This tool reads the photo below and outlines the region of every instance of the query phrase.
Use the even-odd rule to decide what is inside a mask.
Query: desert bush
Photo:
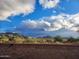
[[[17,35],[14,39],[14,41],[16,44],[21,43],[23,43],[24,40],[25,39],[18,36]]]
[[[9,38],[3,35],[3,36],[0,37],[0,41],[3,43],[4,43],[9,41]]]
[[[46,42],[49,43],[53,43],[53,40],[51,39],[46,39]]]

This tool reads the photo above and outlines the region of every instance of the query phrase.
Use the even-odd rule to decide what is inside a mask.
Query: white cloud
[[[58,0],[39,0],[39,3],[45,8],[52,8],[56,6],[60,1]]]
[[[71,15],[73,16],[69,18],[73,20],[71,21],[75,24],[79,24],[79,13],[78,13],[74,15]]]
[[[2,20],[2,21],[6,19],[7,20],[6,18],[12,15],[17,15],[21,13],[28,14],[34,11],[34,8],[35,0],[0,0],[0,20]]]
[[[56,16],[45,17],[38,20],[26,20],[22,22],[22,25],[27,28],[34,29],[43,29],[45,31],[54,31],[58,30],[62,28],[64,28],[75,31],[79,31],[79,13],[77,14],[72,15],[64,14],[63,13]]]
[[[51,26],[52,25],[48,22],[43,20],[34,21],[36,20],[29,20],[27,21],[28,20],[22,22],[23,27],[24,26],[31,29],[43,29]]]
[[[37,22],[32,20],[27,20],[29,21],[23,21],[22,24],[28,28],[36,28],[37,26]]]

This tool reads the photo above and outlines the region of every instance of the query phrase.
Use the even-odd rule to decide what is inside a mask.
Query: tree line
[[[0,43],[9,44],[9,43],[14,44],[33,44],[31,43],[36,44],[57,44],[70,43],[79,43],[79,36],[78,38],[68,37],[70,38],[65,38],[60,36],[52,37],[51,36],[41,37],[35,38],[27,36],[20,35],[16,33],[6,33],[2,34],[1,32],[0,37]]]

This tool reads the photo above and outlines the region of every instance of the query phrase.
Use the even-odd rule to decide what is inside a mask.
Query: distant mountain
[[[24,35],[35,37],[39,37],[52,36],[52,37],[56,36],[69,37],[79,37],[79,32],[77,32],[67,29],[61,28],[63,29],[61,29],[54,31],[38,31],[40,32],[36,31],[26,32],[25,30]]]
[[[34,37],[52,37],[56,36],[69,37],[79,37],[79,32],[78,32],[71,30],[63,28],[55,31],[42,31],[36,30],[32,30],[28,31],[30,30],[25,30],[21,32],[16,32],[18,33],[14,32],[10,32],[0,33],[1,36],[3,34],[8,35],[12,35],[16,36],[14,35],[19,36],[23,36],[23,35],[27,37],[31,37],[29,36]]]
[[[6,32],[4,33],[0,33],[0,36],[12,37],[17,37],[15,36],[20,37],[25,37],[23,35],[18,33],[12,32]],[[26,35],[26,37],[27,37],[27,36]]]
[[[70,37],[79,37],[79,33],[71,30],[62,28],[63,29],[56,30],[58,31],[50,32],[51,34],[48,35],[52,36],[57,36]]]

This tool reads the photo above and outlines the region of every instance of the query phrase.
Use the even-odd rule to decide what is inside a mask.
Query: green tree
[[[54,42],[59,41],[57,42],[62,42],[63,40],[63,38],[61,36],[57,36],[53,38],[55,39]]]
[[[68,37],[68,42],[72,42],[70,43],[75,42],[75,38],[71,37],[69,39]]]

